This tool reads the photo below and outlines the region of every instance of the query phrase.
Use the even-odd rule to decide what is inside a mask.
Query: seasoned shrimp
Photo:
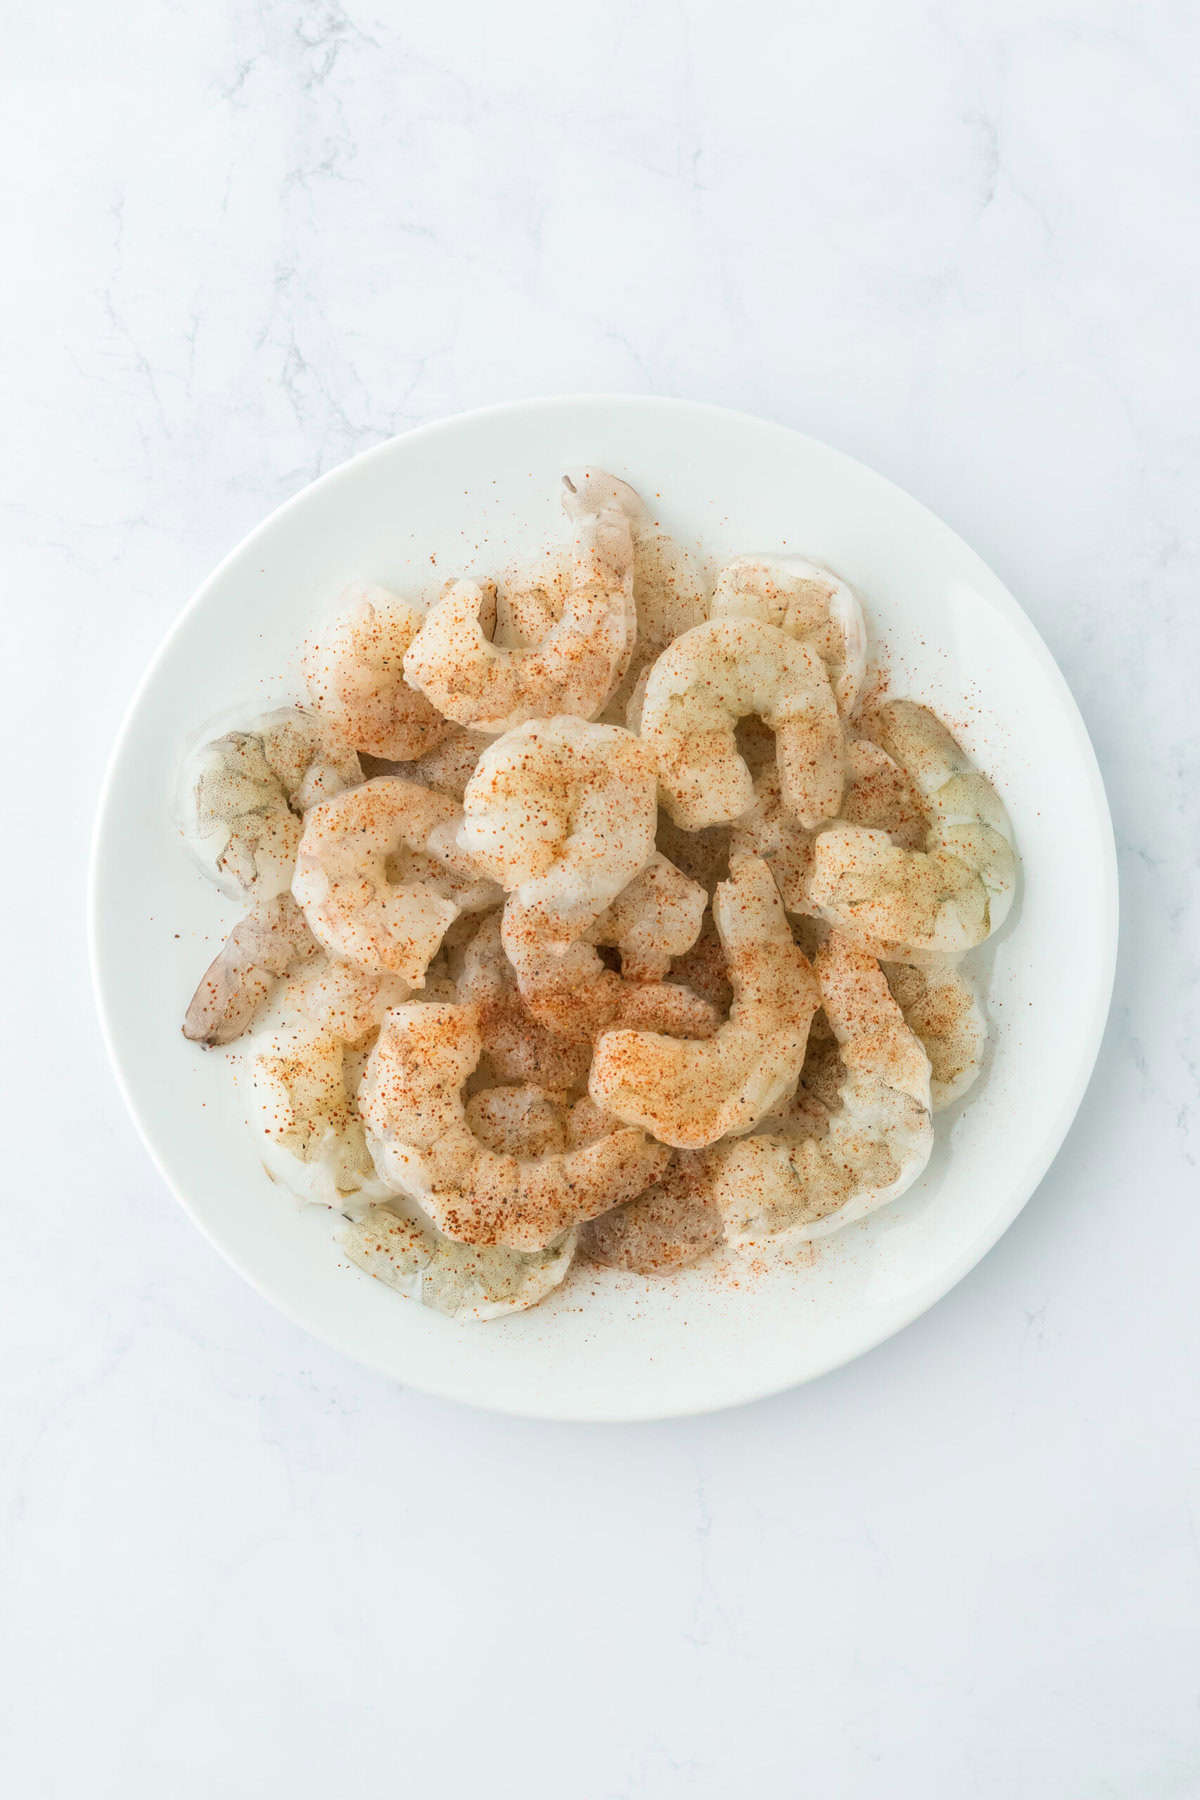
[[[580,1227],[580,1251],[592,1262],[644,1274],[668,1274],[695,1261],[721,1243],[724,1223],[713,1197],[709,1152],[678,1152],[664,1175],[641,1195]]]
[[[563,716],[526,723],[506,732],[484,752],[465,790],[459,842],[476,865],[515,897],[521,906],[540,921],[545,946],[554,953],[565,950],[652,860],[656,819],[656,775],[653,754],[628,731]]]
[[[638,1131],[620,1128],[581,1148],[526,1158],[489,1151],[470,1130],[460,1090],[479,1062],[483,1045],[471,1006],[407,1004],[388,1012],[359,1090],[359,1106],[376,1166],[385,1180],[417,1202],[439,1230],[456,1241],[528,1251],[543,1250],[576,1224],[641,1191],[665,1169],[670,1154]]]
[[[987,1036],[987,1023],[972,981],[953,962],[938,960],[919,967],[893,963],[882,965],[889,985],[909,1027],[921,1041],[930,1060],[932,1105],[935,1113],[959,1098],[970,1088],[980,1073]]]
[[[319,954],[319,947],[294,899],[287,893],[274,897],[235,926],[200,981],[184,1016],[183,1035],[209,1048],[230,1043],[245,1033],[278,980]]]
[[[495,584],[453,581],[429,614],[404,658],[404,674],[448,719],[498,735],[525,721],[569,713],[590,719],[601,712],[626,670],[636,636],[631,518],[624,502],[604,489],[580,490],[564,483],[564,502],[576,521],[575,559],[570,590],[562,614],[537,645],[507,648],[489,641],[480,619],[481,608],[495,607]]]
[[[810,890],[816,833],[804,829],[791,817],[784,806],[777,766],[771,759],[754,776],[755,805],[731,827],[730,848],[734,855],[762,855],[771,867],[788,912],[801,915],[816,911]],[[850,741],[846,747],[846,785],[841,808],[841,819],[888,832],[892,842],[908,849],[923,844],[929,821],[908,775],[878,746],[864,738]]]
[[[844,718],[853,714],[866,676],[867,632],[861,605],[852,590],[831,572],[797,557],[740,557],[719,572],[711,605],[712,618],[750,617],[779,628],[814,648],[826,667],[838,707]]]
[[[665,802],[677,824],[692,830],[737,818],[754,804],[753,777],[738,749],[735,728],[740,718],[757,714],[774,733],[783,797],[790,814],[808,828],[836,815],[843,785],[843,731],[828,678],[817,652],[775,627],[749,618],[712,620],[682,635],[653,664],[643,703],[641,736],[656,752]]]
[[[363,1218],[349,1222],[339,1239],[351,1261],[367,1273],[424,1306],[456,1320],[485,1321],[537,1305],[565,1279],[574,1256],[577,1234],[570,1230],[556,1244],[532,1254],[495,1246],[481,1247],[448,1240],[414,1217],[401,1214],[395,1201],[371,1208]]]
[[[269,1173],[301,1198],[340,1208],[381,1198],[389,1191],[374,1169],[354,1098],[362,1071],[364,1050],[388,1008],[406,997],[406,986],[391,974],[373,975],[346,965],[323,963],[290,983],[281,996],[272,1025],[264,1026],[248,1048],[251,1095],[261,1139],[263,1161]]]
[[[446,735],[450,725],[424,695],[411,688],[403,678],[403,657],[424,620],[422,610],[381,587],[360,583],[343,594],[340,613],[306,642],[302,654],[302,668],[312,701],[334,742],[378,758],[406,763],[428,751]]]
[[[830,1116],[824,1137],[799,1127],[746,1138],[716,1154],[715,1198],[724,1218],[726,1238],[743,1253],[805,1241],[827,1234],[900,1196],[923,1172],[933,1144],[929,1062],[919,1039],[909,1030],[875,959],[836,930],[817,953],[816,967],[821,999],[845,1072],[839,1090],[840,1105]]]
[[[418,988],[447,928],[460,913],[485,910],[500,899],[499,889],[485,879],[455,843],[462,814],[450,798],[400,777],[384,775],[312,808],[305,819],[292,889],[315,936],[330,953],[367,969],[390,970]]]
[[[604,711],[605,722],[623,723],[636,732],[640,729],[640,705],[650,664],[677,637],[707,619],[712,578],[702,558],[675,541],[651,515],[634,490],[616,478],[597,470],[583,469],[568,472],[567,511],[574,511],[580,504],[595,509],[612,504],[629,514],[633,531],[633,590],[636,613],[636,641],[626,672]],[[578,498],[570,500],[571,489]]]
[[[1004,922],[1015,892],[1016,864],[1008,815],[990,783],[971,763],[944,725],[928,709],[907,701],[892,701],[876,709],[868,723],[872,738],[912,778],[931,819],[922,850],[902,849],[882,830],[838,822],[819,832],[814,847],[810,894],[821,915],[888,960],[909,961],[915,957],[956,955],[982,942]]]
[[[230,896],[263,903],[289,891],[301,830],[301,816],[307,807],[361,781],[362,770],[354,752],[332,745],[320,721],[296,707],[265,714],[251,729],[232,731],[196,749],[184,763],[181,797],[185,838],[213,881]]]
[[[542,916],[510,898],[504,910],[501,929],[502,942],[517,979],[522,1000],[530,1012],[547,1027],[578,1044],[591,1043],[604,1031],[616,1026],[704,1039],[716,1030],[717,1018],[710,1004],[674,981],[630,980],[605,965],[598,951],[581,938],[560,954],[547,944]]]
[[[585,1086],[590,1062],[590,1043],[579,1043],[550,1028],[533,1015],[522,999],[514,970],[503,948],[499,914],[484,917],[464,952],[456,989],[461,1000],[475,1005],[487,1069],[499,1082],[530,1083],[551,1089],[575,1090]]]
[[[629,980],[644,982],[662,980],[670,971],[672,959],[687,952],[697,940],[708,902],[707,891],[657,851],[644,869],[622,891],[585,932],[588,943],[615,947],[620,951],[622,976]]]
[[[803,1064],[810,1025],[819,1001],[812,967],[794,942],[774,880],[762,859],[747,859],[734,867],[730,880],[718,887],[712,908],[725,953],[734,996],[729,1017],[708,1042],[685,1042],[642,1031],[613,1030],[598,1039],[588,1092],[600,1107],[628,1123],[642,1125],[663,1142],[679,1148],[702,1148],[729,1134],[748,1131],[796,1084]]]

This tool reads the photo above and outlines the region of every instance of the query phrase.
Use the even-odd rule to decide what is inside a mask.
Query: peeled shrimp
[[[494,913],[484,918],[464,951],[456,988],[460,999],[475,1006],[487,1067],[500,1082],[533,1083],[545,1088],[572,1090],[585,1085],[590,1061],[590,1043],[579,1043],[550,1028],[531,1013],[521,997],[515,973],[502,945],[500,917]]]
[[[295,901],[286,893],[271,899],[236,925],[201,979],[185,1014],[183,1036],[211,1048],[233,1042],[246,1031],[278,980],[318,954],[320,949]]]
[[[500,1247],[479,1247],[447,1240],[416,1218],[399,1214],[394,1203],[373,1207],[363,1218],[350,1222],[339,1239],[351,1261],[370,1275],[422,1305],[456,1320],[485,1321],[537,1305],[566,1278],[575,1252],[576,1233],[570,1230],[553,1246],[528,1254]]]
[[[737,855],[762,855],[771,868],[788,911],[796,915],[816,911],[810,891],[816,834],[799,825],[784,806],[778,769],[773,760],[766,763],[754,776],[754,806],[731,827],[731,852]],[[878,746],[863,737],[846,745],[846,785],[841,808],[841,820],[887,831],[893,843],[909,849],[924,842],[929,820],[907,774]]]
[[[932,961],[919,967],[892,963],[883,965],[888,984],[910,1028],[921,1041],[930,1060],[932,1106],[935,1113],[964,1095],[980,1074],[987,1035],[987,1023],[973,984],[962,970],[949,961]]]
[[[753,778],[736,745],[735,726],[746,715],[758,715],[774,733],[784,804],[802,826],[812,827],[837,814],[843,783],[842,729],[828,677],[815,651],[775,627],[749,618],[710,620],[679,637],[654,663],[643,699],[641,736],[656,752],[665,803],[676,823],[691,830],[738,818],[754,803]]]
[[[361,583],[346,592],[339,615],[308,640],[302,653],[302,669],[313,702],[332,739],[350,748],[386,760],[410,761],[431,748],[446,735],[450,725],[424,695],[411,688],[403,678],[403,657],[423,623],[423,611],[381,587]]]
[[[745,617],[768,623],[809,644],[825,663],[840,713],[847,718],[854,710],[866,676],[867,632],[861,605],[852,590],[831,572],[797,557],[740,557],[719,572],[711,606],[712,618]]]
[[[713,1200],[711,1165],[706,1153],[678,1152],[665,1174],[642,1194],[580,1228],[580,1249],[592,1262],[644,1274],[667,1274],[692,1263],[722,1242],[723,1234],[722,1217]]]
[[[743,1253],[805,1241],[831,1232],[898,1197],[919,1177],[929,1159],[932,1143],[929,1061],[919,1039],[910,1031],[875,959],[835,930],[817,953],[816,969],[822,1003],[845,1071],[839,1087],[840,1106],[830,1114],[825,1136],[798,1126],[743,1139],[716,1154],[715,1199],[723,1215],[726,1238]]]
[[[620,951],[622,976],[629,980],[643,982],[662,980],[670,971],[672,959],[687,952],[696,942],[708,902],[707,891],[657,851],[643,870],[623,890],[587,930],[586,938],[589,943],[615,947]]]
[[[582,1148],[525,1159],[488,1150],[469,1128],[460,1089],[480,1061],[483,1045],[471,1006],[407,1004],[387,1013],[359,1092],[359,1107],[376,1167],[385,1180],[417,1202],[439,1230],[456,1241],[528,1251],[543,1250],[577,1223],[641,1192],[666,1166],[669,1154],[638,1131],[620,1128]]]
[[[562,716],[525,723],[505,733],[484,752],[465,790],[460,843],[476,864],[540,921],[547,949],[564,951],[643,869],[653,856],[656,819],[656,775],[653,755],[634,735],[622,729]]]
[[[499,900],[499,890],[483,877],[455,842],[462,814],[451,799],[401,777],[384,775],[312,808],[306,817],[297,856],[293,891],[315,936],[330,953],[368,969],[390,970],[418,988],[447,928],[460,913],[484,910]]]
[[[823,917],[887,959],[956,955],[981,943],[1005,921],[1015,892],[1016,864],[1007,814],[989,781],[976,770],[944,725],[928,709],[907,701],[893,701],[876,709],[869,723],[871,736],[912,779],[931,818],[923,850],[901,849],[885,831],[839,822],[821,831],[815,840],[810,893]]]
[[[445,716],[460,724],[498,734],[526,721],[568,713],[591,719],[601,712],[627,668],[636,636],[631,519],[625,502],[603,487],[579,489],[564,481],[564,504],[576,521],[575,559],[571,585],[562,614],[537,645],[508,648],[489,641],[480,619],[481,608],[495,607],[495,584],[454,581],[428,615],[404,658],[404,674]]]
[[[212,880],[229,895],[262,903],[289,891],[301,829],[301,816],[307,807],[361,781],[362,770],[354,752],[332,745],[320,721],[299,709],[287,707],[263,716],[251,729],[233,731],[198,748],[185,762],[182,786],[185,837]]]
[[[282,995],[274,1025],[264,1028],[248,1048],[250,1085],[265,1167],[274,1178],[306,1200],[343,1208],[352,1199],[365,1204],[390,1192],[375,1171],[354,1101],[363,1065],[363,1050],[389,1007],[405,996],[405,985],[392,975],[372,975],[343,964],[324,964],[291,983]]]
[[[629,1124],[641,1124],[663,1142],[681,1148],[702,1148],[729,1134],[750,1130],[797,1082],[803,1063],[810,1025],[819,1001],[811,965],[794,942],[779,894],[765,861],[746,858],[717,890],[712,908],[725,953],[734,996],[729,1017],[708,1042],[685,1042],[646,1032],[619,1030],[606,1032],[597,1043],[588,1089],[598,1106]]]
[[[510,899],[504,910],[501,929],[502,942],[517,979],[523,1004],[545,1026],[578,1044],[590,1043],[614,1025],[704,1039],[716,1030],[717,1018],[710,1004],[674,981],[631,981],[605,965],[598,951],[581,939],[560,954],[548,945],[541,916]]]

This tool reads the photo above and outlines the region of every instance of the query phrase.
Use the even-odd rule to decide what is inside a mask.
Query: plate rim
[[[92,989],[105,1050],[124,1103],[153,1167],[190,1220],[229,1266],[271,1305],[312,1338],[405,1388],[499,1415],[564,1423],[645,1423],[717,1413],[808,1384],[872,1352],[923,1316],[982,1262],[1028,1204],[1060,1153],[1094,1074],[1110,1012],[1119,952],[1120,902],[1115,830],[1099,759],[1076,698],[1044,639],[1001,577],[949,523],[896,482],[846,452],[778,420],[710,402],[675,397],[600,390],[510,400],[448,414],[400,432],[349,457],[288,496],[235,543],[191,594],[163,635],[128,700],[108,754],[95,805],[86,879],[87,942]],[[181,633],[237,558],[315,493],[348,480],[367,462],[390,454],[398,444],[435,437],[480,420],[561,412],[596,403],[624,410],[671,412],[771,430],[822,455],[915,508],[937,531],[948,536],[985,577],[1008,623],[1014,627],[1054,687],[1079,749],[1096,818],[1103,874],[1102,891],[1093,897],[1103,954],[1092,993],[1082,1052],[1040,1156],[1014,1191],[1011,1205],[895,1318],[864,1336],[854,1349],[837,1352],[787,1380],[754,1378],[715,1399],[645,1408],[566,1410],[560,1405],[514,1404],[465,1392],[461,1382],[404,1376],[344,1342],[337,1331],[315,1327],[264,1275],[252,1270],[216,1235],[169,1172],[134,1095],[110,1011],[106,987],[99,896],[108,815],[114,802],[117,774],[145,696]]]

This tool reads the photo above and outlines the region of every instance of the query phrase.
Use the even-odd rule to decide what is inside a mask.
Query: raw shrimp
[[[574,1225],[640,1192],[665,1169],[670,1154],[638,1130],[620,1129],[582,1148],[525,1159],[488,1150],[469,1129],[460,1090],[480,1060],[483,1046],[472,1006],[407,1004],[387,1013],[359,1092],[359,1105],[375,1164],[385,1180],[417,1202],[439,1230],[456,1241],[528,1251],[544,1250]]]
[[[708,1152],[678,1152],[665,1174],[642,1194],[580,1228],[580,1249],[592,1262],[644,1274],[667,1274],[690,1264],[722,1242],[723,1221],[713,1199],[711,1166]]]
[[[697,940],[708,901],[707,891],[657,851],[643,870],[623,890],[586,931],[586,942],[618,948],[623,978],[641,982],[662,980],[670,971],[672,959],[687,952]]]
[[[865,678],[867,655],[867,629],[861,606],[854,592],[833,573],[797,557],[740,557],[719,572],[711,605],[712,618],[746,617],[766,622],[809,644],[825,663],[840,713],[847,718],[854,712]]]
[[[547,945],[542,917],[511,898],[505,906],[501,929],[502,942],[517,979],[522,1000],[531,1013],[547,1027],[578,1044],[591,1044],[601,1033],[615,1026],[701,1038],[711,1036],[718,1023],[709,1003],[673,981],[631,981],[606,966],[595,948],[579,939],[561,954]]]
[[[210,1048],[235,1041],[248,1029],[258,1011],[272,991],[277,980],[319,954],[319,946],[290,893],[274,897],[235,926],[200,981],[184,1016],[183,1035]]]
[[[727,1240],[744,1253],[805,1241],[833,1231],[899,1196],[921,1175],[932,1147],[929,1061],[918,1038],[909,1030],[875,959],[835,930],[816,955],[821,1000],[845,1071],[839,1090],[840,1106],[830,1114],[824,1137],[802,1127],[749,1137],[722,1149],[716,1156],[715,1198],[723,1216]]]
[[[990,783],[971,763],[944,725],[927,709],[909,701],[892,701],[876,709],[869,723],[870,735],[913,780],[930,817],[924,850],[901,849],[885,831],[839,822],[819,832],[814,847],[810,894],[823,917],[890,961],[956,955],[981,943],[1004,922],[1015,894],[1016,864],[1008,815]]]
[[[953,962],[937,960],[918,967],[893,963],[882,965],[890,988],[908,1025],[921,1041],[932,1065],[931,1094],[935,1113],[964,1095],[980,1073],[987,1035],[987,1023],[972,982]]]
[[[754,803],[753,777],[738,749],[735,731],[739,719],[754,713],[774,732],[784,803],[800,824],[810,828],[836,815],[843,785],[843,733],[828,677],[816,652],[778,628],[749,618],[711,620],[682,635],[654,663],[643,700],[641,736],[656,751],[664,800],[676,823],[691,830],[738,818]]]
[[[350,1221],[339,1239],[351,1261],[370,1275],[422,1305],[456,1320],[485,1321],[537,1305],[565,1279],[574,1256],[577,1234],[570,1230],[553,1246],[528,1254],[500,1247],[478,1247],[446,1239],[417,1218],[400,1214],[396,1202],[371,1208],[362,1219]]]
[[[361,781],[363,773],[354,752],[331,745],[319,720],[295,707],[268,713],[250,729],[232,731],[198,748],[185,761],[181,794],[185,837],[212,880],[230,896],[262,903],[289,891],[301,830],[301,816],[307,807]]]
[[[506,648],[489,641],[480,619],[481,608],[495,607],[495,584],[454,581],[431,610],[404,658],[404,675],[450,720],[497,735],[525,721],[568,713],[591,719],[601,712],[626,670],[636,637],[631,519],[625,503],[603,488],[578,490],[564,481],[564,503],[576,519],[575,559],[571,585],[562,614],[537,645]]]
[[[769,863],[789,913],[806,914],[816,910],[810,891],[816,834],[801,827],[788,813],[784,805],[777,766],[770,760],[754,776],[755,805],[733,824],[730,843],[732,853],[760,855]],[[846,745],[846,783],[840,819],[887,831],[895,844],[912,849],[924,842],[929,820],[907,774],[878,746],[864,738],[853,740]]]
[[[465,790],[460,844],[481,870],[515,896],[520,905],[539,920],[547,949],[564,951],[648,864],[654,853],[657,784],[653,754],[630,732],[565,716],[525,723],[505,733],[484,752]]]
[[[636,614],[636,640],[627,670],[605,709],[606,722],[623,723],[636,732],[640,726],[640,705],[649,666],[673,640],[707,618],[712,579],[704,560],[675,541],[649,513],[633,488],[600,470],[570,470],[567,480],[579,499],[565,502],[570,512],[582,502],[593,509],[612,504],[627,512],[633,527],[633,590]]]
[[[423,621],[423,611],[381,587],[361,583],[343,594],[340,614],[306,642],[302,655],[302,670],[313,702],[334,742],[381,759],[406,762],[422,755],[447,735],[450,725],[424,695],[411,688],[403,678],[403,658]]]
[[[274,1022],[263,1027],[248,1048],[251,1093],[267,1173],[304,1199],[344,1209],[349,1202],[367,1203],[390,1192],[375,1170],[354,1101],[367,1045],[389,1006],[405,998],[406,986],[391,974],[372,975],[344,964],[322,964],[288,984],[274,1010]]]
[[[534,1083],[546,1088],[574,1090],[585,1086],[590,1062],[590,1042],[581,1045],[544,1024],[529,1011],[521,997],[515,973],[503,948],[499,914],[485,916],[464,952],[457,984],[459,998],[475,1005],[486,1065],[493,1076],[501,1082]]]
[[[619,1030],[606,1032],[597,1043],[588,1089],[597,1104],[626,1123],[643,1125],[662,1141],[680,1148],[702,1148],[729,1134],[747,1131],[795,1085],[803,1064],[810,1025],[819,1002],[817,984],[808,960],[794,942],[779,894],[765,861],[745,858],[717,890],[712,909],[725,953],[734,996],[729,1018],[708,1042],[685,1042],[646,1032]]]
[[[383,776],[312,808],[305,819],[292,889],[315,936],[330,953],[367,969],[390,970],[418,988],[448,926],[460,913],[484,910],[499,901],[499,890],[483,877],[455,842],[462,815],[452,799],[398,776]]]

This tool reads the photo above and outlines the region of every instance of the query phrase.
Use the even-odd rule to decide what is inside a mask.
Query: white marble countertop
[[[723,1800],[730,1795],[1051,1800],[1200,1793],[1198,1367],[1200,956],[1200,640],[1197,549],[1195,12],[1166,0],[1016,0],[959,8],[927,0],[647,5],[304,3],[107,7],[73,1],[9,18],[1,122],[9,258],[2,386],[8,784],[9,1021],[0,1050],[15,1164],[0,1285],[2,1591],[6,1790],[22,1800],[579,1794],[590,1800]],[[92,1012],[81,921],[87,835],[104,758],[143,664],[193,587],[258,518],[320,471],[415,422],[501,398],[585,389],[663,392],[728,403],[790,422],[877,465],[958,527],[1017,592],[1063,665],[1097,742],[1122,846],[1123,952],[1111,1022],[1093,1086],[1054,1169],[1016,1226],[968,1281],[898,1340],[811,1388],[708,1420],[641,1428],[556,1428],[472,1414],[401,1390],[311,1343],[241,1283],[166,1196],[115,1093]]]

